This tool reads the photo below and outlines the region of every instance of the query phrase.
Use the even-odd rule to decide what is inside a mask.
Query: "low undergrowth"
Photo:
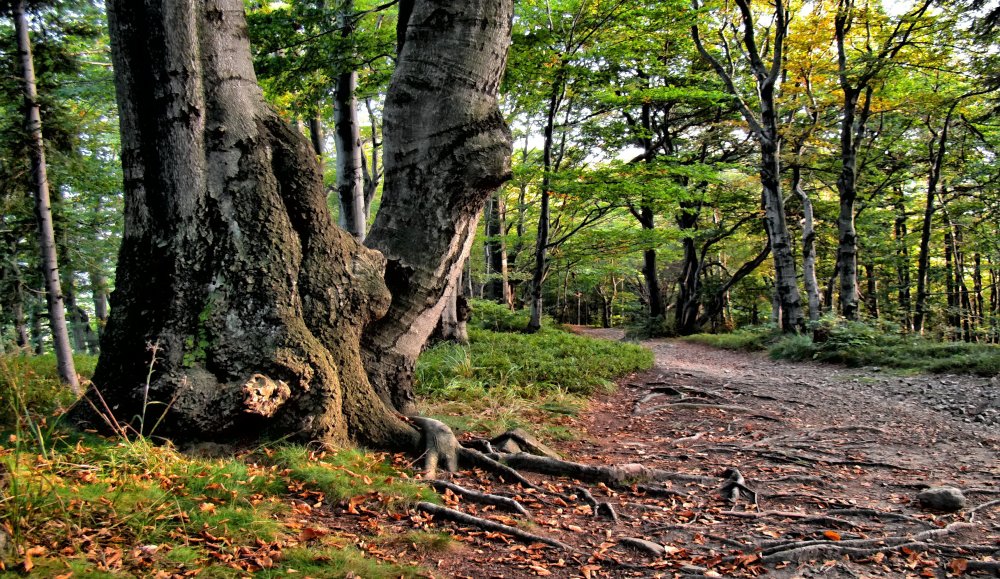
[[[446,343],[435,345],[421,355],[416,368],[416,391],[423,399],[426,412],[442,420],[458,431],[474,431],[496,434],[508,429],[532,424],[539,434],[559,439],[571,436],[562,420],[579,412],[588,395],[613,388],[615,378],[652,367],[652,352],[637,345],[590,338],[568,332],[548,321],[539,332],[528,334],[521,332],[528,322],[525,315],[488,302],[475,302],[469,329],[470,344],[466,346]]]
[[[215,447],[199,447],[185,454],[168,445],[156,445],[143,438],[106,438],[61,428],[55,413],[71,399],[58,385],[53,363],[21,356],[0,358],[0,400],[3,404],[0,427],[0,569],[46,577],[173,576],[226,577],[299,575],[318,577],[412,577],[423,573],[417,565],[384,554],[406,550],[379,536],[378,519],[403,511],[419,501],[438,501],[432,490],[411,480],[404,457],[345,449],[334,452],[283,444],[242,451],[226,458],[199,457]],[[349,534],[327,525],[333,512],[346,513],[372,536]],[[411,537],[411,544],[442,547],[440,533]]]
[[[904,372],[960,373],[994,376],[1000,373],[1000,347],[991,344],[956,342],[943,342],[922,337],[903,334],[898,328],[885,324],[853,322],[831,317],[826,317],[811,325],[809,333],[783,336],[768,328],[750,328],[727,334],[702,334],[686,337],[685,340],[721,348],[747,351],[768,350],[772,358],[798,361],[811,360],[841,364],[853,367],[876,366],[897,369]]]
[[[744,328],[727,333],[715,334],[698,334],[682,337],[684,341],[703,344],[722,349],[745,351],[757,351],[767,349],[769,344],[777,339],[778,335],[776,328],[769,326],[754,326],[752,327]]]

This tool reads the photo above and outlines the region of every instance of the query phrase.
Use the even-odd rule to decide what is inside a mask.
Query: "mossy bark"
[[[383,281],[384,258],[361,246],[331,222],[316,158],[308,142],[265,104],[251,65],[242,3],[238,0],[211,0],[197,3],[114,0],[108,6],[121,121],[126,200],[125,227],[110,318],[102,338],[102,354],[88,395],[73,411],[77,421],[102,426],[95,409],[146,431],[166,412],[155,434],[186,439],[255,439],[266,433],[335,442],[353,439],[378,446],[417,447],[419,433],[381,402],[367,381],[359,358],[361,328],[386,312],[390,297]]]
[[[386,103],[386,192],[370,250],[331,222],[316,156],[308,141],[266,106],[252,69],[242,1],[111,0],[108,9],[121,121],[126,200],[124,234],[112,305],[91,390],[73,411],[76,421],[100,427],[105,413],[146,433],[158,423],[157,435],[200,440],[255,439],[267,434],[331,442],[349,441],[413,451],[430,440],[387,403],[410,391],[412,364],[426,337],[421,319],[437,320],[443,294],[465,256],[484,200],[509,174],[510,137],[494,100],[510,38],[511,0],[486,0],[457,4],[427,0],[415,2],[404,21],[405,43]]]

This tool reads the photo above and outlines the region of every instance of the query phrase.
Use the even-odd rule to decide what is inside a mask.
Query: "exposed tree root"
[[[503,478],[505,482],[521,484],[522,486],[544,492],[545,490],[531,482],[514,469],[479,451],[463,447],[458,450],[459,457],[463,463],[475,468],[479,468],[496,476]]]
[[[707,402],[695,402],[688,399],[657,405],[642,411],[641,414],[650,414],[667,408],[674,409],[704,410],[706,409],[742,413],[746,413],[756,418],[773,421],[781,420],[773,416],[758,413],[753,409],[743,406],[728,404],[719,404]]]
[[[834,426],[808,431],[805,433],[826,433],[861,432],[865,432],[877,434],[884,436],[890,436],[885,430],[879,428],[860,425],[845,425],[843,426]]]
[[[966,571],[983,571],[990,572],[996,575],[1000,575],[1000,561],[969,561],[967,560],[964,566]]]
[[[825,512],[829,515],[854,516],[866,516],[879,519],[902,521],[913,523],[927,527],[933,527],[932,523],[926,520],[911,516],[899,513],[880,511],[874,509],[860,508],[847,508],[843,509],[830,509]]]
[[[752,512],[730,511],[720,511],[717,515],[740,518],[754,519],[769,518],[773,517],[777,518],[800,519],[804,519],[814,517],[811,514],[805,513],[786,511],[767,510],[765,511]]]
[[[755,454],[775,461],[793,464],[806,465],[821,464],[835,466],[853,466],[877,468],[882,468],[905,471],[912,471],[913,469],[889,463],[869,461],[834,459],[807,456],[779,451],[746,447],[724,446],[716,446],[707,450],[732,453],[745,452]]]
[[[970,523],[956,522],[942,528],[923,531],[911,537],[900,536],[836,541],[827,540],[799,541],[774,546],[761,550],[761,561],[768,563],[787,561],[801,562],[821,558],[846,555],[857,557],[869,556],[876,553],[892,551],[903,547],[925,549],[932,549],[936,546],[931,541],[964,529],[975,528]]]
[[[703,437],[707,433],[703,432],[699,432],[694,435],[675,439],[671,442],[677,446],[690,442],[696,441]]]
[[[497,451],[505,453],[510,453],[527,452],[531,454],[548,457],[559,460],[563,458],[557,452],[541,442],[535,437],[521,429],[517,428],[506,432],[496,437],[490,441],[490,445]]]
[[[792,482],[820,487],[831,486],[830,481],[820,477],[808,475],[792,474],[781,477],[770,479],[758,479],[758,482],[763,483]]]
[[[984,510],[1000,505],[1000,499],[998,499],[981,504],[968,510],[968,512],[970,523],[979,511]]]
[[[723,396],[716,392],[696,388],[682,385],[664,385],[657,385],[649,391],[652,393],[680,396],[682,397],[692,395],[699,397],[719,399],[723,399]],[[650,383],[651,386],[657,383]]]
[[[755,506],[758,504],[757,497],[757,493],[753,490],[746,486],[744,477],[740,471],[736,468],[729,468],[723,473],[726,479],[722,486],[718,489],[718,493],[730,502],[735,504],[739,500],[741,491],[746,494]]]
[[[524,531],[520,529],[479,517],[473,516],[456,510],[426,502],[418,502],[416,508],[433,516],[459,524],[473,526],[485,530],[504,534],[529,544],[542,543],[562,550],[571,551],[572,547],[557,540]]]
[[[575,491],[591,508],[595,517],[604,516],[617,523],[619,520],[619,516],[611,503],[597,501],[586,487],[576,487]]]
[[[645,539],[630,537],[625,537],[618,540],[619,544],[638,550],[656,558],[661,557],[667,552],[663,545]]]
[[[443,463],[447,471],[452,472],[456,471],[458,467],[458,450],[460,445],[451,429],[441,421],[419,416],[413,416],[407,418],[419,428],[423,435],[424,453],[424,469],[428,478],[435,478],[437,474],[438,464]]]
[[[494,506],[523,515],[527,516],[529,512],[517,501],[507,497],[491,494],[465,488],[453,483],[441,480],[429,480],[428,482],[433,488],[439,492],[444,492],[446,489],[463,498],[476,503]]]
[[[627,464],[615,466],[597,466],[537,456],[525,453],[516,453],[508,455],[495,455],[495,459],[512,468],[554,476],[563,476],[591,483],[603,483],[609,485],[628,485],[630,481],[647,481],[658,482],[669,481],[712,484],[718,481],[711,477],[673,472],[649,468],[639,464]]]

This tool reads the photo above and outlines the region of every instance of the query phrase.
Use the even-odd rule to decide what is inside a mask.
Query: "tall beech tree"
[[[184,438],[225,439],[273,434],[334,441],[351,439],[375,446],[416,449],[421,433],[384,401],[404,399],[410,381],[406,370],[439,316],[444,290],[468,254],[467,234],[487,197],[509,174],[510,137],[494,100],[509,42],[512,8],[510,0],[481,0],[459,3],[425,0],[407,1],[399,29],[401,49],[386,104],[386,189],[382,210],[368,240],[384,253],[363,247],[331,220],[316,158],[310,143],[265,104],[252,67],[241,0],[111,0],[108,9],[121,122],[126,197],[124,234],[111,310],[92,387],[75,411],[76,419],[96,423],[98,412],[126,421],[147,411],[165,414],[158,433]],[[361,339],[367,327],[366,343],[379,352],[362,360]],[[366,369],[382,390],[372,388]]]
[[[761,158],[759,172],[762,189],[763,222],[769,238],[775,273],[775,302],[779,307],[779,324],[784,332],[798,331],[804,323],[801,299],[796,277],[796,265],[785,211],[781,180],[780,159],[781,134],[779,130],[777,95],[784,60],[784,44],[788,29],[790,15],[786,8],[786,0],[776,0],[773,21],[767,29],[762,43],[758,41],[757,30],[758,21],[751,8],[749,0],[735,0],[741,25],[732,22],[733,28],[743,27],[735,46],[724,46],[729,69],[706,48],[701,38],[698,23],[691,26],[691,34],[699,53],[711,66],[737,101],[738,107],[751,133],[758,143]],[[734,77],[734,55],[743,55],[755,94],[756,108],[744,96]],[[695,0],[693,6],[697,10],[700,4]],[[719,34],[724,42],[727,38],[725,34]]]
[[[889,31],[874,46],[872,38],[880,33],[872,22],[876,17],[868,13],[862,16],[863,32],[853,32],[859,16],[854,0],[838,0],[834,23],[837,63],[837,75],[842,96],[840,128],[840,169],[837,180],[840,209],[837,221],[838,231],[837,269],[840,277],[839,310],[845,318],[853,320],[858,318],[858,295],[857,233],[855,223],[858,190],[857,179],[857,165],[859,146],[863,142],[871,111],[876,79],[893,63],[900,51],[910,43],[914,31],[928,25],[921,18],[931,5],[931,0],[920,1],[909,13],[888,25]]]

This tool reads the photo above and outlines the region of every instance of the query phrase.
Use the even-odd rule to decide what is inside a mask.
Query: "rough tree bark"
[[[51,207],[39,102],[37,92],[32,54],[25,11],[25,0],[19,0],[14,6],[14,21],[23,76],[26,111],[26,121],[33,174],[35,178],[35,214],[38,222],[42,270],[45,286],[53,345],[56,355],[58,372],[62,382],[79,395],[80,388],[74,365],[67,326],[63,296],[58,266],[58,261]]]
[[[779,130],[776,93],[783,62],[784,44],[790,18],[783,0],[775,2],[773,38],[765,38],[764,50],[770,49],[770,62],[766,64],[753,27],[757,23],[748,0],[735,0],[742,20],[742,33],[739,49],[746,57],[755,82],[757,106],[756,112],[743,100],[732,76],[717,58],[707,51],[702,42],[697,24],[690,29],[698,52],[711,66],[724,83],[729,93],[736,97],[739,110],[759,145],[761,158],[759,172],[762,189],[761,201],[764,226],[768,236],[775,272],[775,297],[780,326],[784,332],[795,332],[801,330],[804,324],[800,293],[797,284],[796,266],[787,222],[781,185],[780,164],[781,134]],[[694,8],[699,9],[698,1],[694,0]]]
[[[383,398],[405,414],[413,411],[412,370],[417,356],[440,317],[448,284],[458,283],[485,200],[510,176],[511,137],[495,99],[505,65],[513,8],[511,0],[479,0],[465,3],[437,1],[414,2],[408,21],[401,20],[399,61],[386,100],[384,112],[385,181],[382,202],[366,243],[384,254],[388,262],[385,279],[393,298],[389,313],[366,330],[363,343],[365,365],[370,379]],[[409,2],[403,2],[401,13],[406,14]]]
[[[840,132],[840,148],[841,166],[837,181],[839,202],[837,263],[840,274],[840,312],[848,320],[858,319],[858,295],[857,233],[855,225],[855,205],[857,197],[857,161],[859,146],[864,137],[866,126],[870,115],[873,92],[872,81],[890,65],[902,48],[906,46],[921,17],[930,8],[931,0],[924,0],[898,21],[881,45],[873,49],[869,39],[856,62],[848,63],[849,40],[856,10],[854,0],[839,0],[834,21],[834,29],[837,52],[838,79],[843,96]]]
[[[375,446],[415,450],[421,441],[419,431],[384,403],[368,381],[360,351],[361,332],[391,306],[384,276],[386,259],[331,223],[315,154],[307,140],[284,122],[265,104],[252,69],[241,0],[167,1],[112,0],[108,9],[121,122],[126,198],[125,228],[111,312],[92,389],[74,411],[75,419],[98,425],[97,410],[124,420],[169,408],[157,434],[214,440],[257,437],[270,434],[337,442],[351,439]],[[423,252],[410,264],[390,254],[389,283],[399,282],[399,270],[421,271],[423,278],[410,278],[410,287],[445,287],[451,261],[424,237],[426,227],[464,229],[468,225],[435,221],[428,205],[444,214],[447,203],[434,194],[444,190],[471,214],[478,213],[477,200],[461,198],[455,176],[440,175],[435,189],[424,189],[416,179],[403,181],[397,187],[416,187],[389,198],[423,195],[427,200],[396,211],[397,235]],[[442,39],[458,37],[496,47],[502,57],[511,18],[508,3],[485,1],[450,10],[431,2],[417,2],[409,32],[428,48]],[[425,94],[410,54],[403,53],[390,92],[411,97],[395,114],[418,108],[409,118],[419,121],[426,99],[464,119],[468,103]],[[480,69],[468,68],[478,55],[486,66],[503,68],[483,52],[458,53],[432,87],[455,91],[477,83]],[[405,151],[416,165],[440,166],[440,157],[427,164],[428,142],[399,135],[395,154]],[[152,381],[144,385],[151,360],[146,344],[157,345]],[[437,154],[464,159],[469,149],[453,148]],[[467,129],[461,135],[477,143],[477,133]],[[416,122],[414,129],[443,126]],[[148,406],[147,398],[168,406]],[[446,10],[444,20],[432,20]]]

